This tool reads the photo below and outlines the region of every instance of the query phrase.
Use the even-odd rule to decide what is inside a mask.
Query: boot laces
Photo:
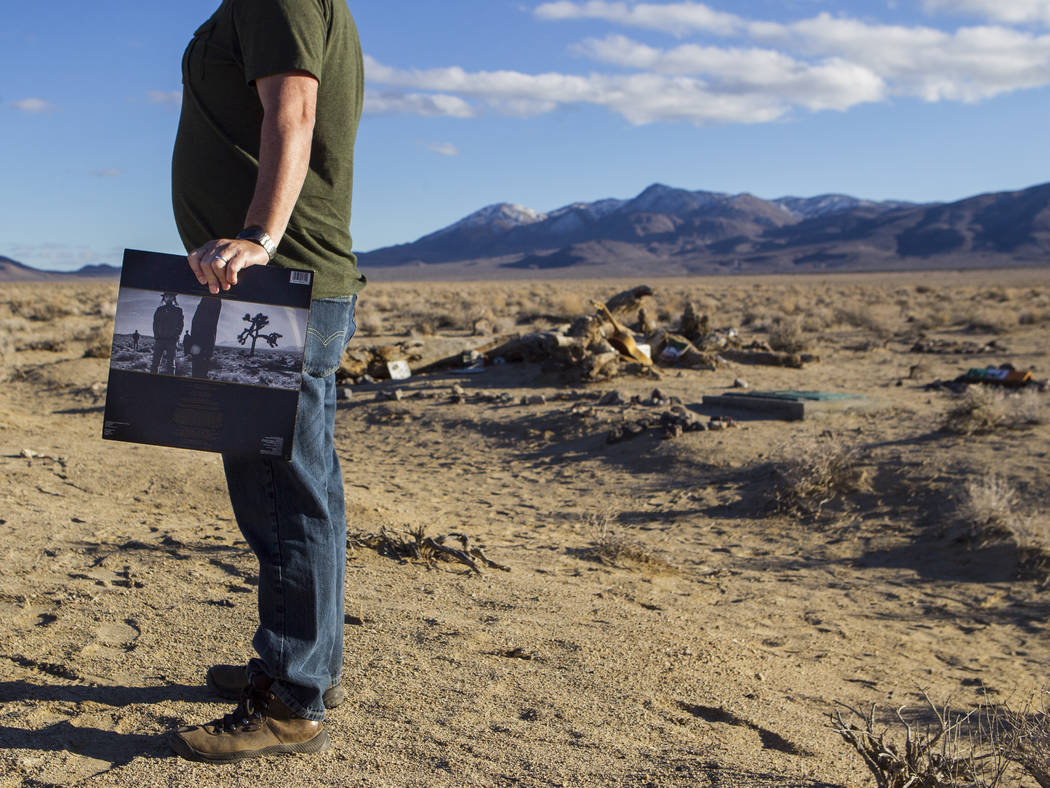
[[[214,721],[213,725],[219,730],[226,733],[235,733],[241,731],[254,731],[260,728],[269,705],[269,694],[250,683],[245,689],[240,701],[232,712]]]

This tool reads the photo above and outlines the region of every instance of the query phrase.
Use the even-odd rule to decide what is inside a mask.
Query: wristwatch
[[[263,247],[267,253],[270,261],[272,261],[276,253],[277,246],[261,226],[257,225],[253,225],[243,229],[236,237],[236,239],[243,240],[249,240]]]

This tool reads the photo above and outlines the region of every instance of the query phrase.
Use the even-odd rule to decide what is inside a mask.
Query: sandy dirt
[[[1045,573],[1023,569],[1014,543],[973,540],[959,510],[965,484],[995,473],[1011,481],[1023,506],[1047,529],[1049,427],[1045,423],[966,436],[941,429],[952,397],[922,384],[1002,361],[1050,374],[1049,323],[1017,321],[993,335],[946,325],[937,335],[951,340],[997,341],[1007,350],[981,355],[916,354],[904,333],[875,342],[857,326],[818,332],[812,349],[822,360],[801,370],[735,365],[716,371],[664,370],[660,380],[624,378],[589,386],[568,386],[539,365],[505,365],[479,375],[436,374],[399,383],[401,401],[381,400],[396,384],[359,385],[339,408],[336,437],[345,475],[352,549],[347,568],[346,703],[327,717],[333,748],[324,754],[207,767],[175,758],[163,739],[167,730],[221,716],[232,708],[202,686],[208,665],[250,658],[257,568],[233,521],[217,455],[100,440],[108,359],[83,357],[105,331],[116,285],[14,287],[0,299],[4,382],[0,426],[0,787],[81,784],[96,786],[866,786],[875,784],[857,756],[828,725],[837,702],[879,709],[880,720],[901,704],[922,715],[922,691],[963,710],[977,703],[1021,703],[1046,685],[1050,640]],[[605,441],[614,426],[665,410],[647,402],[653,389],[678,399],[702,421],[719,414],[700,405],[702,395],[726,392],[738,378],[757,389],[817,389],[866,395],[869,407],[799,422],[744,417],[732,428],[663,439],[657,429],[620,444]],[[772,492],[779,464],[810,440],[854,447],[859,488],[829,502],[815,519],[777,511]],[[365,544],[383,529],[465,535],[510,572],[394,558]],[[902,287],[948,304],[958,297],[957,283],[946,276],[882,282],[887,304]],[[1050,274],[1034,270],[1005,283],[1011,309],[1048,301]],[[603,535],[633,546],[650,560],[598,559]],[[601,407],[594,397],[613,389],[641,404]],[[968,288],[1004,288],[1001,274],[970,275]],[[761,282],[771,305],[798,282]],[[843,293],[864,292],[872,280],[844,278]],[[1036,784],[1012,772],[1010,785]],[[520,404],[541,393],[545,404]]]

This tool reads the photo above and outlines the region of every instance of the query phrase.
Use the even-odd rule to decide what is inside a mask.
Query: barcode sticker
[[[304,271],[290,271],[290,284],[309,285],[311,282],[313,273]]]

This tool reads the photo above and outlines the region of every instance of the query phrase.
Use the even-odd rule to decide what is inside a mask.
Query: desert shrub
[[[949,432],[966,435],[989,433],[1001,429],[1016,429],[1046,423],[1048,419],[1046,403],[1041,394],[1032,388],[1017,392],[1009,392],[987,386],[978,385],[969,387],[956,398],[944,418],[942,429]]]
[[[1042,325],[1050,322],[1050,310],[1027,310],[1019,313],[1017,319],[1019,325],[1024,326]]]
[[[927,715],[934,719],[919,729],[919,725],[905,716],[906,707],[895,709],[895,727],[876,732],[876,705],[866,714],[844,704],[838,704],[849,713],[846,718],[839,709],[831,715],[831,726],[857,753],[873,776],[878,788],[994,788],[1007,785],[1011,758],[1008,739],[995,711],[983,706],[975,707],[964,713],[952,710],[947,702],[938,708],[924,691]]]
[[[811,333],[819,333],[829,328],[834,322],[834,312],[829,306],[819,305],[809,310],[801,317],[803,331]]]
[[[11,299],[8,304],[12,314],[35,322],[48,322],[72,315],[81,313],[78,304],[62,295],[54,294],[45,299],[29,297]]]
[[[798,353],[807,350],[809,346],[809,338],[804,334],[802,319],[798,317],[786,317],[775,320],[769,331],[769,345],[773,350],[791,353]]]
[[[640,569],[656,574],[675,572],[677,568],[642,542],[621,530],[615,529],[612,524],[613,518],[612,513],[606,509],[586,514],[584,521],[584,525],[592,540],[590,545],[579,552],[584,558],[620,568]]]
[[[1029,703],[1019,712],[1008,710],[997,716],[995,725],[992,729],[1006,758],[1020,765],[1043,788],[1050,788],[1050,716],[1044,703],[1040,703],[1038,711],[1033,711],[1033,704]]]
[[[856,448],[830,438],[801,441],[786,452],[774,468],[773,502],[776,509],[786,514],[811,518],[818,517],[825,506],[843,495],[864,488],[865,473],[858,463],[858,452]]]
[[[1018,326],[1018,316],[1013,310],[1001,308],[979,308],[968,313],[965,323],[968,330],[980,333],[988,333],[1001,334],[1006,333]]]
[[[972,537],[981,542],[991,541],[1014,534],[1023,518],[1018,509],[1019,499],[1016,490],[1008,481],[996,475],[991,475],[969,480],[964,487],[961,503],[961,513],[969,527]]]
[[[553,295],[548,302],[546,311],[553,317],[560,318],[566,322],[570,322],[579,316],[592,313],[594,309],[590,302],[578,294],[568,292]]]
[[[899,309],[892,307],[886,307],[877,303],[866,308],[853,306],[838,308],[836,315],[840,323],[867,331],[874,335],[878,340],[885,340],[891,338],[903,322]]]
[[[19,350],[29,351],[64,352],[66,348],[66,344],[64,340],[51,337],[42,338],[31,340],[18,347]]]
[[[112,329],[103,327],[95,329],[87,339],[84,354],[84,358],[109,358],[111,351]]]
[[[952,314],[949,310],[942,306],[932,305],[926,308],[908,313],[908,319],[912,327],[922,331],[926,331],[933,330],[945,327],[951,324],[952,320]]]
[[[1008,481],[996,475],[972,479],[965,484],[961,497],[960,513],[973,539],[982,545],[998,541],[1012,542],[1017,548],[1022,568],[1032,572],[1042,572],[1050,562],[1050,525],[1044,515],[1026,511],[1016,490]]]

